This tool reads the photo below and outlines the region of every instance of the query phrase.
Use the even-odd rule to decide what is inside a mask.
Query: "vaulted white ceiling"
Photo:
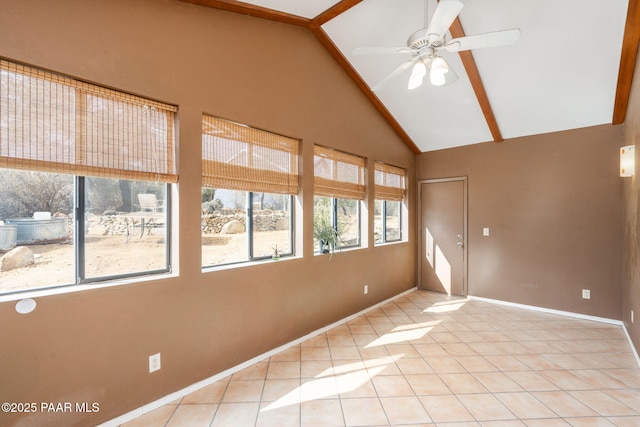
[[[612,123],[628,4],[627,0],[467,0],[458,18],[465,35],[471,35],[513,28],[521,29],[521,37],[514,45],[473,50],[473,56],[486,97],[477,95],[477,81],[475,90],[458,53],[441,53],[460,79],[451,85],[438,87],[426,83],[414,90],[407,90],[410,67],[373,94],[372,99],[377,99],[420,151],[429,151],[490,141]],[[425,28],[437,6],[437,0],[413,0],[368,0],[344,2],[333,0],[248,0],[244,2],[212,2],[256,6],[312,20],[340,3],[350,3],[321,23],[319,27],[366,85],[365,90],[374,86],[411,56],[404,54],[355,56],[352,51],[358,47],[402,47],[413,32]],[[483,99],[489,106],[489,118],[481,106]],[[493,115],[498,129],[490,129]]]

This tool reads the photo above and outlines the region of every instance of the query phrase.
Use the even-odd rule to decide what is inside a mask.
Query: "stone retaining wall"
[[[203,233],[207,234],[218,233],[226,233],[233,234],[239,232],[231,230],[239,230],[240,227],[225,227],[226,224],[236,221],[242,224],[243,231],[246,230],[246,218],[244,212],[228,213],[217,211],[212,214],[206,214],[202,215],[201,228]],[[286,212],[280,211],[263,210],[256,214],[254,224],[254,230],[259,232],[268,231],[285,230],[289,228],[289,218]]]
[[[204,234],[234,234],[246,231],[246,217],[243,211],[235,211],[226,210],[224,211],[216,211],[211,214],[202,214],[201,229]],[[140,223],[140,219],[137,219],[120,215],[98,215],[88,214],[86,224],[88,234],[101,235],[127,235],[127,226]],[[264,210],[257,213],[254,224],[255,230],[259,232],[266,231],[287,230],[289,227],[289,218],[286,211],[278,211]],[[149,219],[146,224],[150,224]],[[230,222],[229,226],[225,227]]]

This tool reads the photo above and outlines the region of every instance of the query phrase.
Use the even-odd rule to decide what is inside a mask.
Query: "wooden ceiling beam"
[[[310,30],[327,51],[333,57],[360,89],[410,149],[413,153],[418,154],[422,152],[364,81],[342,54],[340,51],[320,27],[325,23],[361,2],[363,0],[343,0],[313,19],[308,19],[249,4],[234,0],[179,0],[184,2],[246,15],[272,20],[304,27]]]
[[[249,4],[234,0],[179,0],[183,2],[227,11],[249,16],[257,17],[285,23],[308,28],[313,20],[306,18],[286,13],[267,8]]]
[[[616,93],[614,103],[614,108],[612,122],[615,125],[624,123],[626,116],[638,51],[638,46],[640,42],[640,0],[629,0],[627,15],[620,62]]]
[[[422,152],[391,114],[384,105],[370,89],[366,83],[362,78],[355,70],[329,37],[320,27],[310,29],[323,46],[346,72],[349,76],[362,91],[374,106],[387,121],[405,143],[416,155]]]
[[[372,92],[370,88],[321,27],[322,25],[360,3],[363,0],[342,0],[326,11],[314,18],[308,27],[318,40],[328,52],[345,71],[348,75],[390,125],[398,135],[414,154],[419,154],[422,152],[376,95]]]
[[[461,51],[459,54],[475,94],[485,118],[487,124],[492,135],[494,142],[502,142],[503,138],[485,89],[476,64],[471,51]],[[457,17],[449,28],[452,38],[464,37],[465,34],[459,19]]]
[[[313,30],[317,28],[351,8],[361,2],[363,0],[343,0],[324,12],[313,19],[311,23],[309,28]]]
[[[363,0],[343,0],[313,19],[306,18],[234,0],[179,0],[184,2],[271,20],[308,28],[353,80],[401,137],[413,152],[420,153],[419,149],[386,108],[320,27],[327,22],[361,2]],[[624,123],[626,116],[640,40],[640,0],[629,0],[619,71],[612,121],[614,125]],[[492,136],[495,142],[504,141],[471,51],[464,51],[459,54]],[[465,36],[460,20],[456,18],[449,30],[453,38]]]

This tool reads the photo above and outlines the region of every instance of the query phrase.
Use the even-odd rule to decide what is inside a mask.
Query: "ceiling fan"
[[[464,3],[459,0],[440,0],[430,22],[426,28],[418,30],[409,37],[406,47],[363,47],[354,49],[353,55],[390,54],[410,54],[413,58],[401,65],[372,88],[373,92],[381,89],[383,85],[413,65],[408,84],[408,89],[414,89],[420,86],[428,70],[430,83],[435,86],[440,86],[450,84],[458,79],[456,73],[452,70],[443,57],[437,54],[441,50],[455,52],[490,47],[509,45],[515,43],[521,34],[518,28],[456,38],[448,41],[444,38],[450,26],[462,10]],[[425,0],[425,15],[428,15],[426,6],[429,0]]]

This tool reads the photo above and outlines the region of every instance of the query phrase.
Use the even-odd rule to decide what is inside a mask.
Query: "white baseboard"
[[[116,427],[122,424],[152,411],[160,407],[216,382],[283,351],[350,321],[364,314],[392,301],[415,291],[418,288],[412,288],[408,290],[347,317],[290,342],[264,353],[249,360],[189,386],[165,396],[159,399],[99,425],[98,427]]]
[[[587,315],[571,312],[546,308],[537,306],[528,305],[517,303],[474,296],[468,296],[468,299],[472,300],[483,301],[485,302],[513,307],[559,315],[604,323],[621,326],[622,325],[622,321],[606,318]]]
[[[229,376],[303,342],[307,340],[348,322],[381,306],[415,291],[418,288],[412,288],[402,293],[376,304],[361,311],[308,334],[295,340],[264,353],[249,360],[189,386],[184,388],[102,424],[97,427],[115,427],[152,411],[162,406],[185,396],[202,388]],[[468,300],[474,300],[554,314],[615,325],[622,327],[639,367],[640,367],[640,359],[623,322],[618,320],[586,315],[582,314],[516,303],[473,296],[468,296]]]
[[[473,296],[468,296],[468,299],[486,302],[530,310],[554,314],[586,320],[610,324],[612,325],[621,326],[626,336],[637,364],[640,368],[640,358],[636,350],[633,342],[625,326],[623,321],[587,315],[571,312],[545,308],[536,306],[527,305],[499,300]]]
[[[637,363],[640,368],[640,358],[632,340],[626,328],[626,324],[622,323],[622,327],[625,334],[629,343]]]

